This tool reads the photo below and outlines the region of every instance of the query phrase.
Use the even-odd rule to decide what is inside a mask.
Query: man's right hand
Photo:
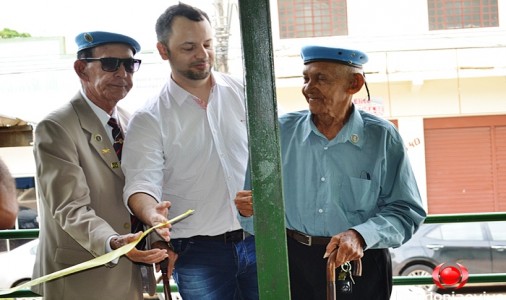
[[[168,201],[163,201],[159,202],[154,198],[148,194],[139,192],[134,194],[130,196],[128,201],[128,205],[135,216],[148,226],[155,226],[161,223],[165,223],[168,221],[169,209],[172,204]],[[170,239],[170,231],[171,225],[167,223],[167,225],[156,229],[157,232],[167,243]]]
[[[168,221],[167,217],[169,213],[169,209],[171,205],[171,203],[167,201],[163,201],[160,203],[156,204],[154,208],[154,212],[150,216],[150,222],[151,226],[155,226],[161,223],[164,223]],[[164,240],[168,242],[170,239],[170,232],[171,224],[167,225],[156,229],[156,231]]]

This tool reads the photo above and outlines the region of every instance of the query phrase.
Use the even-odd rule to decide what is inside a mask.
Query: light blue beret
[[[341,63],[347,65],[360,68],[369,60],[366,54],[362,52],[357,50],[319,46],[309,45],[311,46],[304,46],[301,50],[301,56],[303,60],[304,64],[317,61],[325,61]]]
[[[113,43],[121,43],[129,45],[133,50],[134,54],[138,53],[141,49],[140,45],[137,41],[130,37],[120,34],[108,32],[100,31],[94,31],[92,32],[84,32],[77,35],[75,39],[76,43],[78,47],[78,51],[85,49],[92,48],[101,45]]]

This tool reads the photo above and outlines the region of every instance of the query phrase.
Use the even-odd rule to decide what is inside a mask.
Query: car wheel
[[[418,265],[413,265],[408,267],[404,270],[402,271],[401,276],[432,276],[433,268],[430,267],[426,265],[420,265],[422,264]],[[415,287],[421,288],[427,292],[434,292],[438,289],[436,285],[418,285]]]
[[[30,281],[32,279],[26,278],[22,279],[20,279],[13,283],[11,287],[12,288],[19,286]]]

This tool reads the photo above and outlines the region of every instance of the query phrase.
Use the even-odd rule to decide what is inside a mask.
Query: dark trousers
[[[327,259],[323,259],[326,245],[320,245],[306,246],[288,237],[288,251],[290,280],[291,300],[326,300],[326,279]],[[390,254],[388,249],[370,249],[365,251],[362,260],[362,276],[353,276],[355,283],[352,288],[352,294],[337,294],[335,299],[344,300],[389,300],[392,290],[392,270]],[[336,269],[336,281],[340,268]]]

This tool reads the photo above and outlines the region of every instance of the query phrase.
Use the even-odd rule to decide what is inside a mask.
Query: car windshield
[[[481,223],[477,222],[478,223],[452,223],[442,224],[431,231],[426,235],[429,238],[443,240],[485,240],[481,226]]]

